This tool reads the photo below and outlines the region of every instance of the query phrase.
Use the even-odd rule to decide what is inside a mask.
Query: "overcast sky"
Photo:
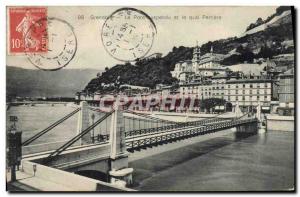
[[[149,54],[159,52],[165,54],[172,50],[173,46],[195,46],[197,40],[200,45],[207,42],[239,35],[243,33],[249,24],[255,22],[258,17],[265,19],[275,12],[276,7],[136,7],[151,16],[168,16],[172,18],[179,15],[179,20],[167,19],[153,19],[157,29],[157,34]],[[74,58],[65,69],[72,68],[90,68],[103,70],[106,66],[111,67],[116,64],[121,62],[114,59],[106,52],[101,42],[101,29],[105,19],[92,19],[96,16],[100,17],[109,15],[119,7],[48,7],[48,16],[52,16],[66,20],[73,26],[78,42],[77,52]],[[35,68],[24,55],[12,56],[7,55],[7,65],[33,69]],[[199,19],[194,20],[190,20],[188,16],[199,16]],[[84,20],[78,20],[78,15],[84,15]],[[182,19],[182,16],[187,16],[186,20]]]

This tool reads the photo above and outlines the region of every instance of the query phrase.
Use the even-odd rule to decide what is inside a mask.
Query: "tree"
[[[226,102],[226,104],[225,108],[227,112],[231,112],[232,110],[233,105],[232,104],[231,102]]]
[[[236,52],[241,53],[244,51],[244,47],[241,45],[240,45],[236,48]]]
[[[279,15],[283,13],[284,11],[291,10],[291,7],[289,6],[281,6],[277,8],[276,9],[276,15]]]
[[[217,98],[208,98],[203,100],[202,100],[200,104],[200,107],[203,109],[207,109],[205,110],[209,111],[213,108],[217,106],[221,106],[225,104],[227,102],[223,99]]]
[[[263,19],[259,17],[256,22],[256,24],[257,26],[263,24],[265,22],[262,20]]]
[[[259,57],[268,58],[272,58],[276,53],[276,52],[272,50],[272,49],[265,45],[266,46],[262,46],[260,51],[258,55]]]

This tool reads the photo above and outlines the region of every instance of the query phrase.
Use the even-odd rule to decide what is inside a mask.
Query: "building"
[[[95,95],[84,92],[77,92],[75,95],[75,100],[80,101],[90,101],[94,100],[94,96]]]
[[[290,69],[283,73],[284,74],[279,75],[280,79],[279,84],[279,92],[278,90],[279,98],[279,107],[277,108],[279,115],[288,115],[293,116],[294,114],[294,101],[295,97],[294,92],[294,69]]]
[[[224,98],[224,94],[225,84],[226,80],[224,79],[221,80],[214,80],[192,83],[188,83],[180,85],[179,90],[179,92],[180,96],[185,97],[192,97],[200,99],[215,98],[225,99]]]
[[[201,83],[190,83],[182,84],[179,88],[180,96],[187,97],[192,97],[200,99],[214,98],[218,98],[223,99],[229,102],[234,106],[238,104],[242,111],[251,111],[256,110],[256,107],[260,104],[264,112],[269,113],[271,109],[271,101],[275,98],[273,97],[274,85],[274,81],[267,79],[233,79],[227,80],[226,75],[217,75],[209,81],[205,81]]]
[[[271,108],[271,103],[273,91],[273,81],[269,79],[240,79],[236,80],[227,80],[224,91],[224,99],[229,102],[231,102],[234,106],[238,104],[242,111],[251,111],[256,110],[256,107],[260,104],[262,107],[262,111],[266,112],[270,112]]]
[[[209,78],[218,74],[225,74],[226,72],[226,68],[219,63],[226,57],[224,56],[226,55],[213,53],[213,49],[212,47],[210,53],[207,53],[202,56],[201,55],[200,47],[196,46],[193,51],[193,56],[192,60],[181,61],[176,64],[175,67],[174,71],[171,71],[172,76],[180,81],[180,83],[188,82],[191,77],[189,76],[193,75],[198,77],[195,78]]]
[[[187,60],[185,61],[181,61],[176,64],[175,67],[174,71],[171,71],[172,77],[173,77],[179,80],[180,82],[184,82],[188,81],[188,76],[194,75],[195,74],[192,68],[192,62],[191,60]]]

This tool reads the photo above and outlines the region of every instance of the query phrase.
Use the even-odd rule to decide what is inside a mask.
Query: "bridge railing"
[[[106,135],[100,134],[96,134],[98,135],[92,136],[92,142],[95,143],[101,142],[105,142],[109,141],[109,134],[104,134]]]
[[[125,137],[135,136],[139,135],[152,133],[161,131],[165,130],[169,130],[181,128],[197,126],[203,126],[206,124],[208,124],[220,121],[224,121],[224,119],[220,118],[213,118],[211,119],[206,119],[198,121],[184,122],[177,123],[163,126],[150,128],[134,130],[125,132]],[[229,121],[229,119],[226,120]]]
[[[133,149],[142,147],[148,145],[160,143],[167,141],[170,141],[189,137],[211,133],[230,128],[240,125],[259,121],[255,118],[251,118],[246,119],[238,119],[230,121],[226,121],[218,122],[214,124],[209,124],[203,127],[195,127],[183,130],[173,131],[164,132],[159,135],[150,135],[143,137],[131,138],[130,140],[126,141],[126,146],[129,151]]]
[[[150,128],[137,129],[128,131],[125,132],[125,136],[127,137],[145,134],[162,131],[164,130],[171,129],[183,128],[185,127],[198,126],[212,123],[213,122],[222,121],[220,120],[224,121],[224,118],[219,118],[219,116],[226,114],[224,113],[219,114],[212,118],[208,118],[200,120],[185,122],[177,122],[171,121],[155,118],[145,114],[140,113],[127,110],[126,112],[129,113],[145,118],[149,118],[151,121],[155,120],[161,123],[163,121],[167,123],[167,125],[159,126],[154,127]],[[226,118],[226,120],[231,120],[234,118]],[[132,121],[136,119],[131,117]]]

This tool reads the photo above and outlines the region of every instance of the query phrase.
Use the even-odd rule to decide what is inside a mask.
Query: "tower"
[[[193,60],[192,58],[193,62],[199,62],[200,60],[201,53],[200,48],[198,44],[198,40],[197,43],[197,44],[193,51]]]

